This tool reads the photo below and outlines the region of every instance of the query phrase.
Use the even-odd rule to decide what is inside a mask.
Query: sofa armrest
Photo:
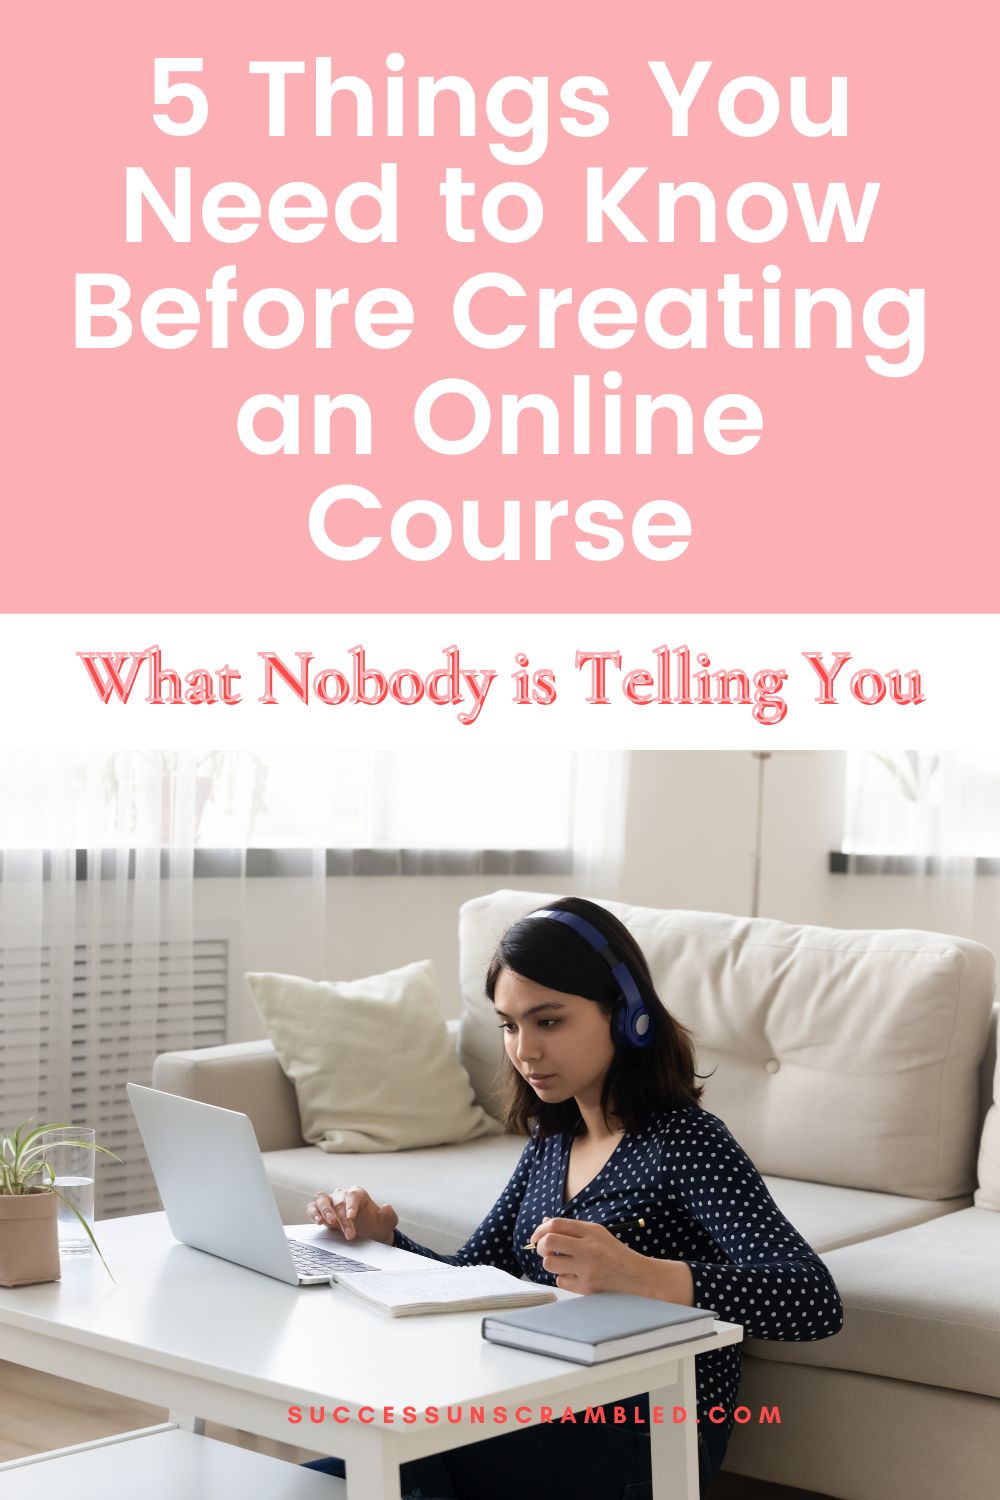
[[[273,1046],[268,1039],[161,1054],[155,1061],[152,1076],[153,1087],[247,1114],[253,1125],[260,1149],[264,1151],[296,1148],[303,1145],[300,1120],[294,1087],[282,1070]]]
[[[994,1003],[992,1010],[986,1048],[980,1067],[979,1082],[979,1116],[981,1129],[985,1122],[986,1116],[994,1100],[995,1071],[998,1051],[1000,1051],[1000,1004]]]

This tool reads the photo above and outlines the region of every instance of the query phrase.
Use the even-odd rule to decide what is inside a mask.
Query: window
[[[338,752],[327,757],[290,753],[266,757],[218,755],[201,771],[204,805],[199,818],[199,847],[316,847],[389,849],[569,849],[571,842],[572,770],[566,753],[515,755],[495,753]]]
[[[920,859],[975,859],[989,861],[1000,858],[1000,753],[971,751],[932,753],[919,751],[867,752],[850,752],[847,757],[844,850],[847,855],[901,856]]]
[[[7,849],[103,849],[122,848],[383,850],[597,852],[620,841],[624,820],[625,753],[473,751],[191,752],[129,751],[86,756],[5,755],[0,763],[0,845]]]

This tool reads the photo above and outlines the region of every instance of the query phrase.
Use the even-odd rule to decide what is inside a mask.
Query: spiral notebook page
[[[524,1306],[556,1300],[550,1289],[519,1280],[498,1268],[488,1266],[460,1267],[449,1266],[427,1271],[370,1271],[363,1275],[335,1273],[330,1280],[336,1286],[373,1303],[394,1315],[425,1311],[469,1310],[505,1306]]]

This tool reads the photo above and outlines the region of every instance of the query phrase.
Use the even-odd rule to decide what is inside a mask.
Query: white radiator
[[[97,1218],[152,1211],[160,1207],[125,1090],[126,1081],[149,1084],[153,1060],[160,1052],[225,1043],[236,938],[235,926],[197,927],[193,945],[162,940],[148,945],[80,940],[38,949],[0,948],[0,1124],[9,1129],[30,1117],[39,1123],[71,1123],[95,1128],[98,1142],[122,1158],[121,1165],[99,1156],[96,1175]]]

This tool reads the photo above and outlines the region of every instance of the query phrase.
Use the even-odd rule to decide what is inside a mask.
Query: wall
[[[941,931],[979,940],[1000,954],[1000,881],[998,877],[830,875],[828,853],[840,847],[844,796],[844,755],[838,752],[780,752],[765,761],[760,914],[788,921],[843,927],[908,927]],[[758,762],[749,752],[688,752],[665,755],[639,751],[632,755],[627,861],[623,897],[637,903],[738,912],[750,911]]]
[[[428,956],[436,963],[448,1014],[458,1014],[456,916],[461,902],[504,884],[545,890],[546,881],[455,877],[328,879],[324,888],[298,879],[197,880],[197,918],[237,923],[241,934],[240,970],[272,969],[314,977],[357,977]],[[975,938],[1000,952],[1000,878],[957,880],[940,877],[829,875],[827,855],[841,843],[844,763],[842,754],[781,752],[765,761],[760,913],[789,921],[847,927],[915,926]],[[748,752],[642,752],[632,754],[625,858],[619,889],[605,893],[638,904],[749,913],[759,762]],[[234,1040],[261,1035],[250,996],[243,993],[233,1007],[231,1032]]]
[[[463,901],[505,885],[537,890],[538,881],[509,878],[420,877],[400,878],[367,877],[353,880],[327,879],[322,897],[311,881],[298,879],[204,880],[195,881],[196,920],[233,922],[240,928],[240,971],[267,970],[299,974],[309,978],[354,978],[391,969],[420,958],[430,958],[436,967],[447,1015],[459,1014],[457,934],[459,907]],[[230,1036],[234,1042],[263,1035],[252,1000],[244,987],[231,1012]]]

